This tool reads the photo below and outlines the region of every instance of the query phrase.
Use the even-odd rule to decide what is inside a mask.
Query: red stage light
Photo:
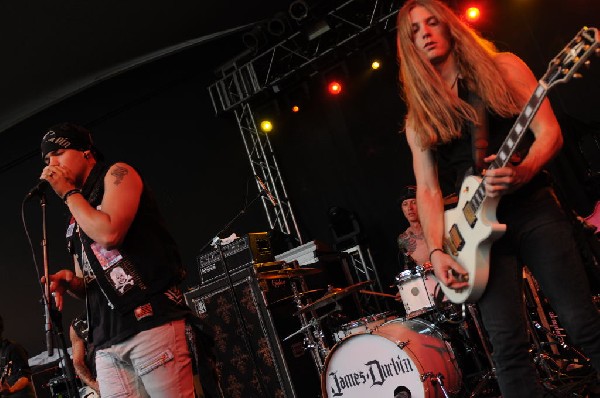
[[[480,9],[477,7],[473,6],[468,8],[467,9],[465,13],[467,20],[471,22],[476,22],[480,17]]]
[[[335,81],[332,82],[328,84],[328,90],[330,94],[335,95],[339,94],[342,90],[342,86],[339,82]]]
[[[299,106],[295,105],[293,106],[292,107],[292,112],[296,113],[299,112],[300,109]]]

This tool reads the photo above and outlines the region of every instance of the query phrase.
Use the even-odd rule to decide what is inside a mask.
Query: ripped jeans
[[[122,397],[143,397],[164,398],[194,397],[194,391],[191,359],[185,335],[185,320],[177,320],[139,333],[124,341],[105,349],[97,350],[96,357],[97,378],[100,388],[100,394],[103,398]]]

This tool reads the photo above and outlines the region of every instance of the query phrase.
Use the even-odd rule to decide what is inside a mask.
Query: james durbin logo
[[[370,360],[364,364],[364,368],[353,371],[341,373],[336,370],[332,370],[328,375],[330,382],[331,396],[336,397],[344,396],[344,392],[348,392],[354,389],[366,386],[370,387],[381,386],[389,380],[409,373],[416,372],[412,362],[409,358],[403,358],[399,355],[386,362],[382,362],[378,360]]]

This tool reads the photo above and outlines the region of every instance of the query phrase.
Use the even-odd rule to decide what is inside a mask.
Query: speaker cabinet
[[[266,296],[255,275],[254,269],[251,265],[233,272],[230,278],[223,277],[185,293],[187,303],[213,332],[215,343],[216,366],[223,394],[227,398],[299,397],[303,398],[313,396],[299,392],[294,386],[286,358],[296,364],[301,350],[304,355],[303,347],[299,347],[297,338],[284,349],[279,336],[271,312],[267,305]],[[315,369],[313,379],[302,383],[314,383],[318,388],[318,376]],[[309,364],[301,368],[315,368],[315,364]],[[286,316],[292,318],[291,312],[287,312]],[[304,360],[311,356],[306,354]]]

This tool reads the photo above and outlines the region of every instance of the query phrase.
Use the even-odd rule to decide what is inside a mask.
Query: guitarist
[[[4,325],[2,317],[0,316],[0,394],[1,397],[21,398],[31,398],[36,396],[31,379],[31,370],[28,363],[28,356],[24,348],[19,344],[3,338]]]
[[[528,66],[514,54],[497,52],[493,44],[484,39],[457,18],[449,7],[437,0],[408,0],[399,12],[397,41],[403,94],[408,110],[405,123],[407,139],[413,155],[413,165],[417,186],[417,201],[426,242],[430,250],[429,259],[440,282],[452,289],[459,290],[468,286],[468,271],[444,251],[443,238],[445,229],[442,186],[459,186],[468,169],[477,170],[477,164],[491,162],[514,121],[537,86],[536,79]],[[506,224],[506,233],[491,246],[489,281],[478,303],[492,346],[497,378],[503,397],[541,397],[544,392],[528,353],[530,347],[524,310],[522,284],[522,265],[526,264],[533,273],[575,344],[581,346],[596,370],[600,370],[600,316],[592,302],[587,280],[574,242],[570,223],[562,212],[542,170],[562,147],[561,131],[548,100],[544,100],[534,119],[518,160],[485,173],[485,189],[488,198],[502,197],[496,212],[499,223]],[[478,95],[485,107],[483,113],[487,119],[487,138],[473,146],[469,126],[476,126],[480,114],[468,99]]]

